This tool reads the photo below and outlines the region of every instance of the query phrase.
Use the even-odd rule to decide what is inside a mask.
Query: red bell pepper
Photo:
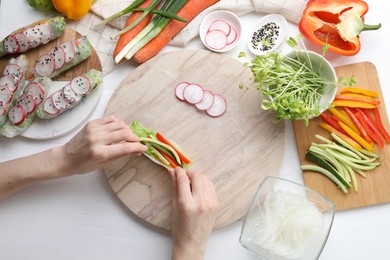
[[[379,132],[369,119],[366,116],[360,108],[359,107],[356,111],[355,115],[358,119],[372,140],[377,143],[379,147],[383,149],[384,147],[384,143],[382,137]]]
[[[299,24],[299,29],[302,35],[310,41],[319,46],[328,45],[329,50],[344,56],[351,56],[357,54],[360,50],[361,46],[359,38],[359,34],[363,31],[368,30],[375,30],[380,28],[382,24],[374,25],[364,25],[364,16],[368,10],[368,5],[366,2],[359,0],[309,0],[306,6]]]
[[[386,143],[390,143],[390,136],[386,129],[385,128],[381,119],[381,117],[378,108],[374,108],[373,111],[374,111],[375,119],[377,123],[377,125],[380,131],[384,137],[386,141]]]

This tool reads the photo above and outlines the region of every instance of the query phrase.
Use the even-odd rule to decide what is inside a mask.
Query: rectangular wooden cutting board
[[[375,169],[367,172],[367,179],[357,175],[358,181],[359,191],[355,192],[351,190],[346,195],[332,182],[322,174],[308,171],[303,172],[304,181],[305,185],[319,192],[331,200],[336,204],[336,210],[342,210],[367,206],[390,202],[390,144],[386,144],[384,149],[376,148],[375,152],[380,155],[379,161],[381,165]],[[383,123],[386,129],[390,130],[389,122],[377,72],[375,65],[369,62],[362,62],[358,63],[335,67],[338,77],[348,78],[354,75],[357,82],[355,86],[369,89],[378,92],[380,96],[381,103],[378,107],[381,114]],[[293,124],[297,146],[299,156],[301,165],[306,164],[313,164],[305,159],[305,154],[311,143],[312,142],[321,142],[315,136],[315,134],[320,134],[326,137],[331,137],[328,133],[319,126],[320,118],[311,119],[307,127],[300,121],[294,121]]]

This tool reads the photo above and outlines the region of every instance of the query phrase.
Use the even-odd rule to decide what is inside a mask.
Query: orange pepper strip
[[[377,125],[380,131],[384,137],[386,142],[386,143],[390,143],[390,136],[386,129],[385,128],[381,119],[380,113],[378,108],[374,108],[373,111],[374,111],[375,119],[377,123]]]
[[[378,136],[378,135],[373,128],[374,127],[367,117],[364,114],[361,109],[357,109],[357,111],[355,114],[355,115],[361,123],[366,130],[371,139],[374,140],[375,144],[376,142],[380,148],[384,148],[384,144],[382,138],[381,140],[381,136]]]
[[[342,94],[338,95],[336,95],[334,100],[340,100],[351,101],[362,102],[374,105],[378,105],[380,104],[380,100],[376,99],[361,98],[359,97],[346,96]]]
[[[349,97],[363,99],[374,100],[378,100],[375,97],[367,96],[363,94],[355,93],[351,93],[347,92],[341,93],[340,92],[336,95],[338,96]]]
[[[372,140],[367,133],[367,132],[364,128],[360,122],[356,117],[351,109],[352,108],[344,107],[344,109],[347,113],[348,115],[355,124],[359,130],[360,133],[367,142],[370,143],[372,142]]]
[[[340,93],[344,93],[349,92],[363,94],[367,96],[373,97],[377,97],[380,95],[377,92],[361,88],[355,87],[347,87],[340,90]]]
[[[333,133],[340,137],[342,139],[350,145],[357,150],[361,150],[362,148],[362,146],[354,140],[348,136],[343,134],[332,127],[326,123],[325,122],[321,122],[320,125],[322,128],[331,133]]]
[[[374,150],[374,146],[370,144],[363,138],[357,134],[350,128],[344,123],[340,121],[339,124],[350,136],[352,138],[368,151],[373,152]]]
[[[342,113],[336,108],[330,107],[328,110],[334,115],[347,125],[352,129],[358,134],[360,134],[358,129],[351,119],[350,118],[346,116]]]
[[[374,105],[366,102],[351,100],[334,100],[332,103],[332,105],[337,107],[338,106],[354,107],[365,108],[373,108],[376,106]]]

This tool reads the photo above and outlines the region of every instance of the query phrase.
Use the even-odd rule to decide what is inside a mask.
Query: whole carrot
[[[152,13],[146,15],[142,21],[133,28],[120,36],[116,44],[114,52],[113,57],[116,57],[119,52],[143,29],[148,25],[152,17]],[[136,11],[131,13],[126,22],[125,27],[129,26],[131,24],[137,20],[143,13],[142,11]],[[145,0],[145,2],[140,5],[139,8],[145,8],[149,7],[153,0]]]
[[[134,60],[138,63],[142,63],[155,56],[162,48],[168,44],[171,39],[187,25],[187,23],[172,19],[162,31],[148,43],[142,48],[133,56]],[[189,0],[177,13],[178,16],[188,21],[189,22],[193,19],[205,9],[219,1],[219,0]]]

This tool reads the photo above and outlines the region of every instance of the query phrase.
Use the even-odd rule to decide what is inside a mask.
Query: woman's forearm
[[[67,160],[65,159],[64,146],[60,146],[39,153],[9,161],[0,164],[0,199],[4,198],[13,193],[36,182],[48,180],[66,176],[71,174],[71,170],[69,166],[66,165]]]

